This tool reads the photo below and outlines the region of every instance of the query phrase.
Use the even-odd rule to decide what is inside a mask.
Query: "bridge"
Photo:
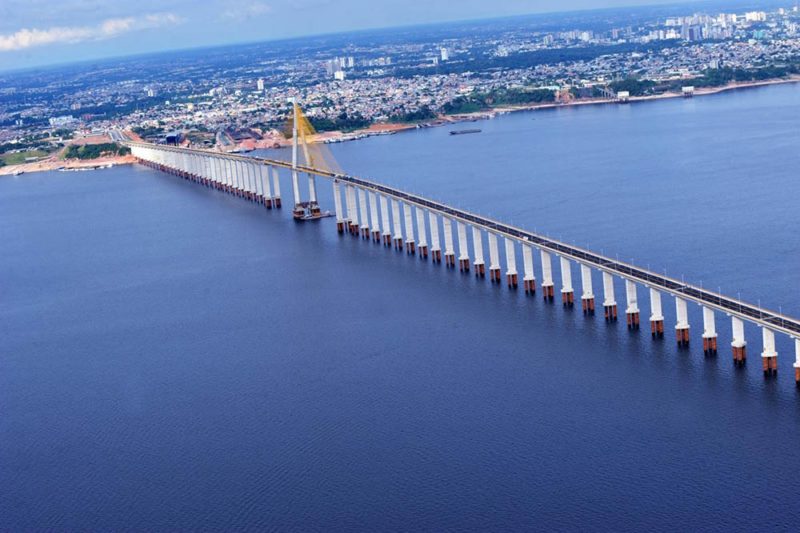
[[[279,169],[290,171],[295,212],[311,205],[319,213],[316,184],[317,176],[332,182],[337,231],[373,239],[411,254],[440,263],[444,254],[446,267],[455,268],[457,251],[459,270],[467,273],[472,267],[478,277],[486,277],[483,238],[488,241],[490,280],[502,284],[503,276],[499,244],[502,240],[505,250],[505,280],[510,289],[519,287],[516,252],[522,251],[524,291],[533,295],[537,288],[534,250],[539,255],[540,287],[545,299],[552,302],[556,297],[552,263],[554,256],[560,263],[560,291],[563,307],[572,307],[576,302],[572,276],[574,263],[580,269],[581,303],[584,314],[594,316],[595,309],[592,270],[601,271],[603,291],[602,305],[605,321],[616,322],[618,315],[614,276],[624,280],[626,325],[630,330],[639,330],[638,288],[649,290],[651,336],[656,339],[664,337],[664,317],[662,311],[662,293],[673,297],[676,311],[675,337],[679,346],[688,347],[691,337],[687,306],[690,301],[701,306],[703,313],[703,347],[705,355],[717,355],[716,313],[723,313],[731,319],[733,360],[736,366],[744,366],[747,356],[744,323],[753,323],[761,328],[762,345],[761,358],[765,376],[777,375],[776,334],[787,335],[795,341],[795,381],[800,387],[800,320],[645,269],[511,225],[372,181],[338,172],[297,164],[296,149],[292,162],[137,142],[127,142],[139,163],[263,204],[268,208],[281,208]],[[300,197],[299,174],[306,174],[310,199],[305,203]],[[470,250],[468,231],[473,238]]]

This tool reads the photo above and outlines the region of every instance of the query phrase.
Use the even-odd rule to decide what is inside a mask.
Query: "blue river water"
[[[793,381],[791,340],[778,335],[779,376],[766,381],[760,371],[760,331],[747,328],[749,366],[732,368],[729,319],[717,315],[721,353],[712,359],[702,355],[700,308],[691,306],[692,346],[680,351],[670,336],[654,343],[645,327],[638,333],[543,301],[336,232],[333,220],[298,225],[289,218],[289,176],[283,175],[284,210],[271,210],[138,166],[91,172],[29,174],[0,181],[0,530],[245,529],[316,531],[347,530],[793,530],[800,519],[800,394]],[[800,155],[800,85],[786,85],[683,100],[517,113],[474,124],[481,134],[450,136],[447,128],[427,129],[329,146],[342,168],[646,266],[799,317],[800,237],[797,232]],[[675,323],[672,302],[665,297],[667,330]],[[320,181],[321,199],[330,208],[330,185]],[[644,319],[649,303],[640,291]]]

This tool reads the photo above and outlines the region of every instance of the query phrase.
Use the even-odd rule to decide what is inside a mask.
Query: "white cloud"
[[[11,34],[0,35],[0,51],[13,51],[59,43],[74,43],[92,40],[109,39],[128,32],[161,27],[180,23],[182,19],[171,13],[154,13],[138,17],[128,17],[107,19],[94,26],[62,27],[53,27],[46,29],[21,29]]]
[[[223,17],[236,20],[242,20],[263,15],[270,12],[272,9],[270,5],[257,1],[252,1],[240,2],[226,2],[227,8],[222,12]]]

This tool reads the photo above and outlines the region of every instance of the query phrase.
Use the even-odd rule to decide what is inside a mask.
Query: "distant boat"
[[[479,129],[464,129],[462,130],[453,130],[449,131],[450,135],[457,135],[468,134],[479,133],[483,130]]]
[[[24,174],[24,170],[16,170],[13,174],[14,176],[18,176]]]

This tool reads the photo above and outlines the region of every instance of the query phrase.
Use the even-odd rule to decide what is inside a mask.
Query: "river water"
[[[800,396],[792,378],[793,344],[778,336],[779,376],[766,382],[760,372],[760,333],[748,327],[748,367],[732,368],[728,319],[718,315],[720,356],[702,357],[700,308],[691,305],[692,347],[678,351],[671,336],[653,343],[646,328],[636,333],[552,304],[335,232],[334,221],[296,225],[286,209],[273,211],[138,166],[79,173],[42,173],[0,179],[0,530],[61,529],[488,530],[793,529],[800,518]],[[342,168],[658,270],[798,317],[800,238],[797,232],[800,153],[800,85],[786,85],[684,100],[518,113],[475,124],[481,134],[452,136],[442,127],[330,146]],[[664,298],[668,330],[675,323],[672,301]],[[320,182],[322,202],[330,206],[330,185]],[[285,207],[291,190],[284,174]],[[647,296],[639,291],[645,320]]]

